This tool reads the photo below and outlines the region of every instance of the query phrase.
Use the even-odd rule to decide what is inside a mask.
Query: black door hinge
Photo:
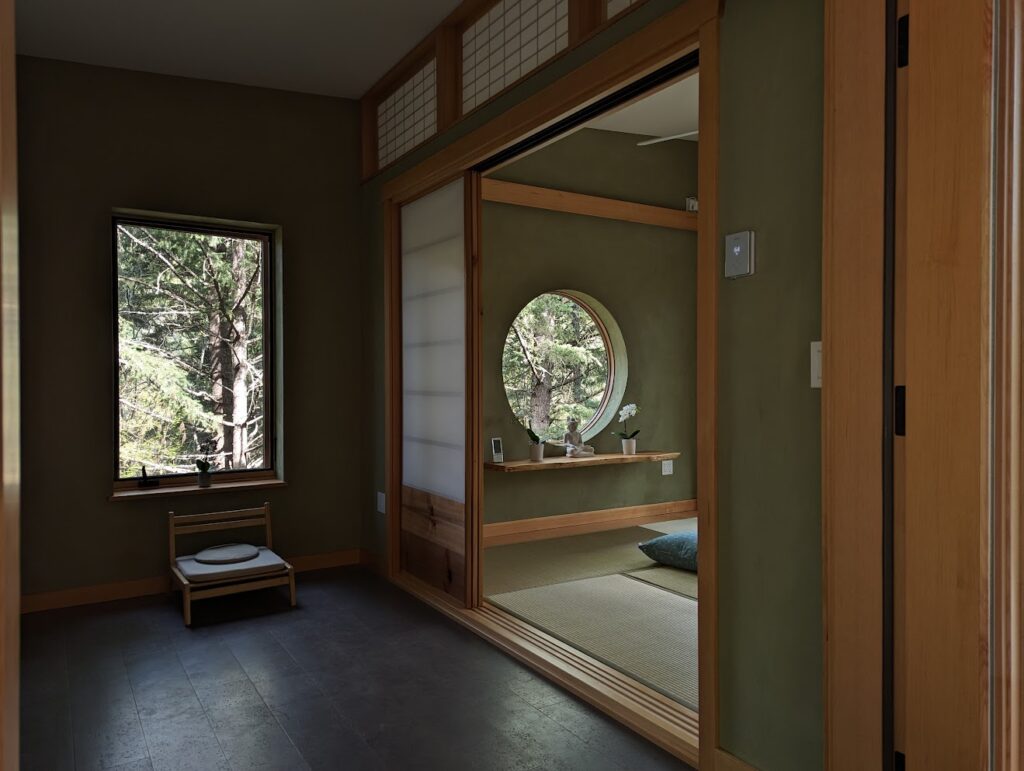
[[[905,755],[901,752],[897,751],[893,754],[895,755],[894,762],[894,771],[905,771],[906,767]]]
[[[906,387],[902,385],[895,387],[894,392],[893,414],[894,420],[894,435],[899,436],[906,436]]]
[[[904,15],[898,18],[897,25],[897,67],[902,68],[907,66],[909,61],[909,15]]]

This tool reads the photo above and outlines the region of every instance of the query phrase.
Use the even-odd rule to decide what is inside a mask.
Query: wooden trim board
[[[825,766],[832,771],[878,768],[882,758],[882,502],[883,224],[885,220],[885,0],[825,0],[822,317],[823,365],[822,416],[822,508]]]
[[[19,367],[18,244],[15,19],[14,0],[0,0],[0,309],[0,473],[0,615],[4,627],[0,635],[0,768],[17,769],[19,760],[20,542],[20,488]]]
[[[992,127],[993,7],[991,0],[934,0],[920,13],[912,2],[909,47],[906,249],[906,491],[905,524],[905,751],[909,767],[941,771],[990,767],[990,638],[991,398]]]
[[[482,178],[482,198],[486,201],[546,210],[695,232],[698,224],[698,214],[682,210],[627,201],[487,178]]]
[[[993,607],[995,636],[992,644],[994,768],[1016,771],[1024,766],[1024,559],[1024,529],[1022,525],[1024,470],[1024,231],[1024,194],[1021,187],[1024,180],[1024,116],[1020,107],[1024,101],[1024,0],[1006,0],[999,5],[998,26],[996,156],[995,342],[995,455],[994,590]]]
[[[23,614],[167,593],[172,589],[170,575],[88,586],[21,596],[19,613]],[[288,559],[297,573],[352,565],[373,563],[373,556],[361,549],[348,549],[329,553],[301,556]]]
[[[488,523],[483,526],[483,548],[488,547],[597,532],[696,516],[697,503],[695,499],[662,503],[642,505],[532,518],[506,522]]]
[[[607,714],[692,766],[697,764],[698,720],[696,713],[506,612],[487,603],[471,610],[454,604],[449,597],[410,575],[401,573],[396,583],[452,619],[468,628],[561,687]]]
[[[718,677],[718,475],[717,470],[718,362],[719,222],[718,218],[719,180],[719,21],[716,15],[699,26],[700,63],[698,171],[698,194],[703,202],[698,213],[696,285],[697,305],[696,464],[700,570],[698,576],[700,601],[698,605],[698,673],[700,697],[700,762],[705,771],[714,768],[714,754],[719,745]]]

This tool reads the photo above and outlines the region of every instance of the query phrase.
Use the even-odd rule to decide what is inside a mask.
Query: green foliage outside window
[[[118,343],[119,477],[138,477],[144,465],[149,476],[196,472],[196,461],[209,459],[211,470],[268,467],[264,399],[264,240],[260,238],[207,233],[126,222],[116,222]]]
[[[532,428],[542,441],[561,440],[571,419],[576,419],[582,429],[597,416],[609,385],[610,366],[608,349],[600,327],[587,309],[568,296],[548,292],[535,298],[518,314],[508,334],[503,351],[502,372],[506,394],[513,412],[524,427]]]

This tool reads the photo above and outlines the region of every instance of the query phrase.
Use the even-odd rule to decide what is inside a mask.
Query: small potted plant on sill
[[[622,441],[622,453],[625,455],[636,455],[636,437],[640,432],[639,428],[629,433],[627,421],[637,415],[639,409],[635,402],[622,407],[619,413],[619,421],[622,425],[623,431],[613,432],[613,435],[618,436]]]
[[[209,488],[211,484],[211,475],[210,471],[211,465],[207,452],[207,448],[203,447],[204,457],[196,460],[196,465],[198,472],[198,487],[203,488]]]
[[[545,442],[534,432],[532,428],[527,428],[527,433],[530,440],[530,460],[536,462],[544,460],[544,446]]]

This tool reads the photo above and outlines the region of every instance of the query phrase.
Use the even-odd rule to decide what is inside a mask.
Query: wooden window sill
[[[620,453],[606,454],[600,454],[584,457],[569,457],[563,456],[547,457],[540,461],[522,460],[510,461],[502,463],[485,462],[485,469],[504,472],[531,472],[607,465],[652,462],[657,462],[676,459],[680,456],[680,452],[639,452],[634,455],[625,455]]]
[[[264,478],[252,480],[213,482],[210,487],[201,488],[197,485],[171,485],[148,488],[128,488],[115,490],[110,497],[110,501],[121,501],[187,495],[208,494],[222,492],[239,492],[243,491],[284,487],[287,483],[283,480],[272,478]]]

